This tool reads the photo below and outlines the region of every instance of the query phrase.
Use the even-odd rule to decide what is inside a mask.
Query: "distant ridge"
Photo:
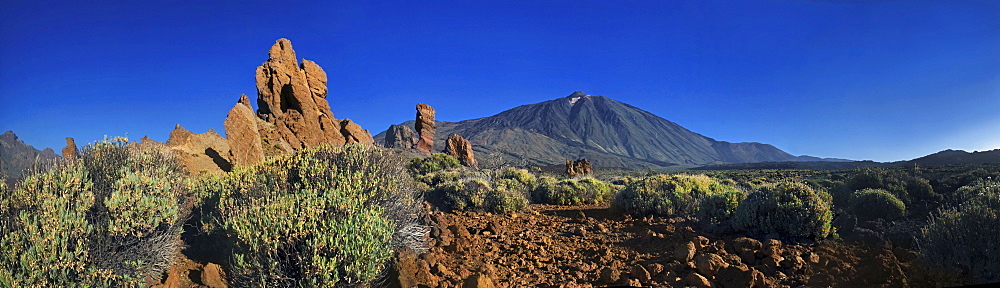
[[[38,150],[19,139],[13,131],[7,131],[0,135],[0,178],[4,179],[8,182],[8,186],[12,187],[15,182],[23,177],[26,171],[37,166],[44,167],[51,163],[51,160],[61,158],[50,148],[46,148],[42,150]]]
[[[949,149],[932,154],[910,160],[890,162],[858,161],[820,162],[776,162],[721,164],[716,164],[693,168],[697,170],[743,170],[766,169],[800,169],[823,170],[852,169],[870,167],[879,167],[886,168],[919,165],[980,165],[985,164],[1000,165],[1000,149],[985,151],[968,152],[961,150],[953,150]]]
[[[437,144],[444,143],[443,136],[454,134],[462,135],[471,142],[477,155],[502,155],[509,158],[522,159],[529,164],[542,166],[563,164],[566,159],[588,158],[595,166],[603,167],[642,168],[692,167],[709,164],[790,161],[828,161],[814,157],[796,157],[768,144],[756,143],[733,143],[715,140],[691,131],[675,123],[636,107],[606,97],[576,92],[571,95],[539,103],[519,106],[489,117],[453,122],[437,122]],[[384,143],[385,131],[374,137],[377,143]],[[413,127],[413,120],[400,124]],[[443,148],[436,145],[434,150],[439,151]]]

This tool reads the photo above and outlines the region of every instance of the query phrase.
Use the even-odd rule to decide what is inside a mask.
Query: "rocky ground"
[[[607,205],[578,206],[531,205],[534,212],[511,215],[432,211],[429,216],[434,225],[430,237],[430,248],[423,254],[405,250],[398,255],[398,285],[404,287],[523,287],[590,287],[613,286],[690,287],[881,287],[938,286],[942,277],[923,269],[916,253],[889,245],[849,244],[839,240],[821,241],[778,239],[777,235],[749,238],[716,226],[706,227],[692,220],[655,218],[635,219],[610,212]]]
[[[950,275],[925,269],[915,252],[885,244],[878,245],[831,240],[815,242],[804,239],[782,239],[775,234],[750,238],[717,226],[709,226],[679,218],[633,218],[610,212],[608,205],[564,206],[532,204],[530,212],[509,215],[463,212],[444,212],[428,207],[427,222],[434,224],[428,236],[429,248],[425,251],[404,250],[398,253],[394,270],[386,281],[389,287],[595,287],[616,286],[661,287],[925,287],[946,285]],[[226,287],[222,270],[215,264],[201,264],[185,259],[168,271],[154,287]]]

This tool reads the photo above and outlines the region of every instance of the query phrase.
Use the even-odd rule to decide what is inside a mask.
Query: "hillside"
[[[568,159],[587,158],[600,167],[661,168],[674,166],[686,167],[716,163],[741,163],[787,161],[816,161],[814,157],[800,159],[769,144],[753,143],[733,143],[716,140],[691,131],[675,123],[633,106],[605,97],[576,92],[568,96],[535,104],[523,105],[489,117],[455,122],[437,122],[435,149],[442,150],[445,137],[455,132],[471,141],[479,158],[499,154],[535,165],[558,165]],[[385,131],[375,136],[377,144],[384,141]],[[413,121],[402,123],[413,128]]]
[[[10,186],[19,179],[23,177],[25,171],[36,167],[36,163],[44,164],[59,157],[52,149],[37,150],[32,146],[25,143],[21,140],[11,131],[8,131],[0,135],[0,177],[6,180]]]

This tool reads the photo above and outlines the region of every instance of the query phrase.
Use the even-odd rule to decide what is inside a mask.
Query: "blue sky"
[[[374,134],[394,123],[412,119],[416,102],[435,106],[439,120],[454,121],[488,116],[516,106],[563,97],[575,91],[607,96],[649,111],[703,135],[724,141],[770,143],[792,154],[883,161],[910,159],[946,149],[985,150],[1000,148],[1000,1],[847,0],[749,1],[287,1],[34,1],[6,0],[0,18],[0,131],[13,130],[28,144],[59,149],[67,135],[83,144],[107,136],[149,137],[164,142],[176,122],[199,134],[210,128],[222,132],[222,121],[241,93],[255,97],[254,70],[267,59],[267,50],[277,38],[290,38],[299,57],[315,61],[329,73],[330,101],[335,117],[353,119]]]

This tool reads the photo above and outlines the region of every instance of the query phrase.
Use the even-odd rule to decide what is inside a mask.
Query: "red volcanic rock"
[[[457,158],[463,165],[474,168],[478,167],[470,142],[457,134],[451,134],[446,141],[445,153]]]
[[[227,138],[230,145],[232,155],[230,159],[233,164],[241,166],[248,165],[252,165],[263,160],[265,156],[261,141],[260,128],[258,124],[260,120],[254,113],[248,97],[243,94],[237,104],[230,110],[228,115],[224,122]]]
[[[432,149],[434,145],[434,135],[436,131],[435,116],[435,111],[430,105],[419,103],[416,107],[417,112],[416,117],[415,130],[419,138],[417,142],[413,147],[425,155],[430,155]]]
[[[351,122],[335,119],[327,100],[327,75],[320,66],[309,60],[299,62],[289,40],[283,38],[276,41],[269,51],[269,59],[257,68],[256,81],[258,92],[258,117],[273,125],[279,136],[293,149],[311,148],[323,144],[340,145],[353,142],[369,144],[375,143],[370,133]]]
[[[66,146],[62,149],[62,156],[66,159],[68,160],[76,158],[78,154],[78,148],[73,137],[67,137],[65,138],[66,142]]]

